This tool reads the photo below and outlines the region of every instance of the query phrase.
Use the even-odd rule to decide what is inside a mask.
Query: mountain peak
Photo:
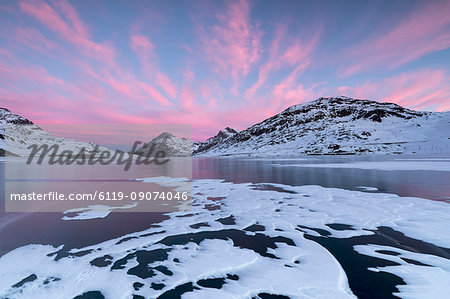
[[[28,125],[32,125],[35,124],[31,121],[23,117],[11,112],[9,109],[5,108],[0,108],[0,122],[5,122],[11,124]]]
[[[228,127],[225,128],[219,131],[217,135],[215,136],[220,136],[226,138],[237,133],[238,133],[238,131],[232,128]]]
[[[147,155],[149,151],[151,151],[153,144],[157,149],[159,151],[164,151],[166,155],[170,157],[179,156],[190,156],[192,153],[192,141],[189,140],[183,137],[183,138],[178,137],[169,132],[163,132],[149,142],[145,144],[140,148],[135,151],[139,155]]]
[[[297,115],[301,114],[306,117],[306,122],[325,118],[350,118],[354,120],[359,119],[367,119],[378,122],[382,122],[382,119],[386,117],[391,116],[407,119],[414,117],[420,117],[427,113],[412,110],[405,108],[393,103],[380,102],[366,99],[359,99],[343,96],[337,97],[322,97],[310,102],[294,105],[284,110],[280,115]]]
[[[168,132],[164,132],[162,133],[155,138],[156,139],[164,139],[177,137],[172,134],[173,133]]]
[[[200,143],[196,149],[195,148],[194,153],[196,152],[200,152],[208,150],[208,149],[217,145],[230,138],[236,134],[240,132],[230,127],[226,127],[218,132],[218,134],[214,136],[209,138],[204,142]]]

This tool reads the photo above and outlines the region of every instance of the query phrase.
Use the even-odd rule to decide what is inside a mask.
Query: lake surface
[[[291,158],[200,158],[194,159],[193,168],[193,177],[199,179],[215,178],[237,183],[277,183],[295,186],[306,185],[318,185],[330,188],[340,188],[350,190],[362,190],[362,186],[378,188],[378,192],[391,193],[407,197],[417,197],[445,201],[450,195],[450,168],[445,171],[419,170],[385,170],[350,168],[331,168],[295,167],[291,165],[306,164],[324,164],[337,163],[348,164],[358,162],[379,162],[383,163],[398,162],[410,163],[416,161],[426,162],[434,164],[449,163],[450,158],[446,157],[393,155],[394,156],[328,156],[306,157],[297,159]],[[282,165],[289,165],[289,167],[276,167]]]
[[[256,187],[268,190],[284,192],[283,189],[269,184],[280,184],[288,186],[297,186],[316,185],[324,187],[360,191],[367,193],[385,193],[396,194],[402,197],[416,197],[439,201],[448,202],[450,198],[450,169],[438,171],[433,170],[433,165],[448,165],[450,157],[410,156],[394,156],[386,156],[302,157],[297,159],[289,158],[193,158],[192,163],[192,180],[218,179],[237,184],[241,183],[266,184]],[[96,244],[132,233],[143,231],[152,227],[157,228],[159,222],[170,218],[162,213],[117,213],[113,212],[104,218],[78,221],[62,221],[62,213],[5,213],[0,212],[0,256],[16,248],[30,244],[47,244],[56,247],[63,245],[65,251],[75,248],[80,248]],[[388,246],[396,246],[399,242],[416,251],[448,258],[448,250],[404,235],[389,228],[379,228],[374,237],[349,238],[344,241],[327,237],[319,232],[317,236],[311,233],[316,227],[304,227],[307,239],[315,241],[329,251],[337,258],[348,275],[352,291],[363,299],[365,293],[374,292],[374,287],[364,286],[364,283],[379,278],[378,291],[381,298],[395,291],[395,285],[403,283],[401,279],[391,274],[374,276],[367,268],[376,265],[384,265],[380,260],[366,257],[355,264],[356,258],[349,260],[346,254],[351,251],[353,246],[360,244],[368,244],[372,242]],[[343,166],[363,162],[374,162],[394,165],[399,162],[407,165],[419,161],[425,164],[426,170],[389,170],[350,168]],[[108,170],[103,166],[96,171],[72,173],[71,179],[81,179],[94,182],[99,180],[124,178],[123,170],[113,167]],[[142,167],[133,167],[125,175],[126,179],[146,178],[151,172]],[[301,167],[307,164],[333,164],[333,167]],[[175,167],[176,171],[171,171],[174,177],[180,171]],[[254,246],[262,246],[257,241]],[[343,163],[341,168],[335,165]],[[335,228],[339,230],[339,222]]]

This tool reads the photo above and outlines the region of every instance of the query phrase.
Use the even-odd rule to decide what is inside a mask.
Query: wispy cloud
[[[450,109],[450,78],[448,73],[442,70],[436,70],[426,69],[408,73],[404,73],[375,82],[368,82],[359,86],[343,86],[337,89],[337,93],[355,97],[376,99],[382,101],[393,102],[409,108],[418,109],[426,109],[434,111],[444,111]]]
[[[98,43],[92,40],[85,26],[81,21],[76,10],[72,7],[70,3],[65,0],[52,1],[53,6],[44,1],[36,0],[34,1],[20,1],[19,5],[22,11],[35,18],[52,31],[56,32],[62,38],[80,48],[84,54],[91,56],[97,59],[105,61],[111,64],[114,60],[115,54],[114,48],[109,43]]]
[[[161,71],[157,65],[157,58],[154,52],[154,47],[149,38],[141,34],[132,34],[131,36],[130,47],[134,50],[140,61],[145,71],[148,78],[156,83],[169,97],[174,98],[177,94],[177,90],[175,85],[172,81],[166,74]],[[159,101],[161,102],[159,97]]]
[[[349,45],[346,49],[347,53],[345,55],[350,64],[342,69],[341,75],[346,76],[369,70],[376,68],[384,68],[391,69],[403,64],[414,60],[424,55],[450,47],[450,1],[420,1],[413,11],[404,16],[400,16],[398,23],[381,31],[375,36],[368,36],[367,39],[356,45]]]
[[[258,79],[246,92],[246,96],[253,96],[258,89],[263,86],[272,74],[283,67],[289,67],[293,68],[280,86],[277,87],[278,90],[292,85],[295,79],[311,62],[311,56],[319,41],[321,33],[321,28],[308,40],[306,41],[301,40],[298,36],[295,40],[287,34],[288,27],[284,24],[278,26],[274,38],[269,47],[269,59],[260,66],[258,74]]]
[[[211,64],[214,71],[224,76],[230,77],[236,82],[240,79],[248,74],[253,66],[259,61],[261,49],[261,37],[262,33],[257,23],[250,18],[251,6],[250,2],[245,0],[226,1],[226,6],[222,12],[214,11],[214,23],[205,23],[199,16],[194,20],[197,24],[197,31],[200,41],[200,47],[199,51],[204,59]]]

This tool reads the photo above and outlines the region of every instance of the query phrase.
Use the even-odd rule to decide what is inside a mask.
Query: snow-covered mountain
[[[198,149],[194,154],[201,156],[238,155],[273,156],[289,156],[307,154],[349,154],[372,153],[450,153],[450,112],[424,112],[407,109],[395,104],[341,97],[320,98],[311,102],[292,106],[278,114],[248,128],[213,146]]]
[[[29,155],[30,151],[29,146],[35,144],[39,146],[44,144],[51,146],[55,144],[59,146],[59,152],[66,150],[70,150],[77,154],[83,147],[88,155],[93,151],[96,145],[89,142],[81,142],[70,139],[53,136],[53,135],[43,130],[31,121],[10,111],[5,108],[0,108],[0,156],[17,156],[24,157]],[[99,152],[109,150],[104,147],[98,147]]]
[[[191,156],[193,149],[193,142],[185,138],[180,138],[168,132],[164,132],[152,140],[143,147],[139,148],[135,153],[145,155],[154,147],[152,155],[154,155],[158,151],[164,151],[166,155],[170,157],[179,156]]]
[[[197,147],[193,152],[194,154],[197,153],[204,152],[210,149],[211,148],[216,146],[231,137],[240,132],[236,130],[229,127],[226,127],[218,132],[218,134],[212,137],[211,137],[204,142],[200,143]]]

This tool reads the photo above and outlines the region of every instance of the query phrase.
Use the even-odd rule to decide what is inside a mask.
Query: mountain
[[[282,156],[328,154],[392,153],[450,153],[450,112],[426,112],[410,110],[393,103],[382,103],[374,101],[355,99],[343,96],[322,98],[308,103],[291,106],[282,112],[248,128],[215,145],[200,148],[194,153],[198,156],[241,155],[270,156]]]
[[[45,144],[51,146],[55,144],[59,146],[59,152],[66,150],[70,150],[77,154],[83,147],[88,155],[92,152],[96,145],[92,143],[81,142],[70,139],[53,136],[36,125],[31,121],[4,108],[0,108],[0,156],[19,156],[24,157],[29,155],[30,151],[27,147],[34,144],[39,146]],[[104,147],[99,147],[100,152],[101,151],[109,150]]]
[[[217,135],[211,137],[204,142],[198,144],[197,148],[195,148],[193,152],[194,154],[203,152],[207,151],[211,148],[216,146],[231,137],[238,133],[238,131],[229,127],[226,127],[226,128],[219,131]]]
[[[164,132],[152,140],[144,146],[135,151],[140,155],[147,155],[150,150],[154,149],[151,155],[152,156],[158,151],[165,151],[166,156],[170,157],[179,156],[191,156],[193,148],[193,143],[185,138],[180,138],[168,132]]]

